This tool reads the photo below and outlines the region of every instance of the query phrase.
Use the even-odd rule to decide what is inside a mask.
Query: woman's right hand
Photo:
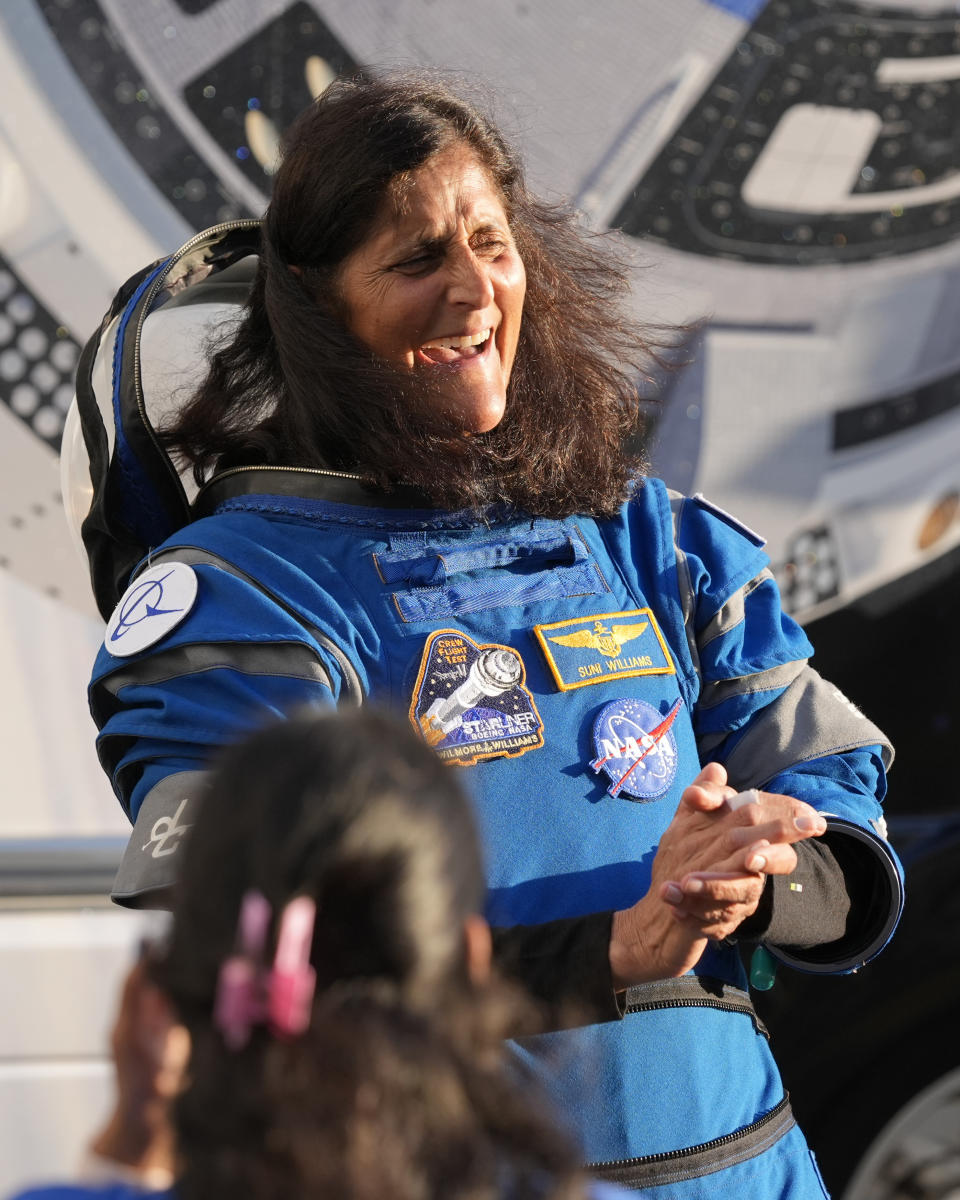
[[[726,772],[721,765],[710,762],[684,792],[673,819],[663,835],[652,865],[651,885],[646,895],[630,908],[614,913],[610,947],[610,962],[616,989],[685,973],[697,963],[709,940],[729,936],[757,908],[768,874],[790,874],[798,863],[792,844],[823,832],[827,823],[810,806],[791,797],[758,791],[755,800],[732,809],[726,802],[737,794],[726,782]]]

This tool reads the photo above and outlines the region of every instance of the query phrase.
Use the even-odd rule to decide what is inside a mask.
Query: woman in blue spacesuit
[[[889,748],[882,734],[807,665],[810,643],[782,611],[760,538],[702,498],[674,496],[623,447],[636,422],[635,370],[655,349],[622,311],[626,280],[605,242],[582,234],[570,215],[534,200],[502,135],[472,107],[430,80],[404,78],[336,83],[291,129],[260,239],[258,268],[244,317],[219,350],[195,397],[164,430],[164,444],[203,480],[192,523],[153,549],[111,617],[90,693],[102,760],[136,828],[115,889],[120,902],[139,903],[167,889],[212,748],[299,704],[378,702],[402,711],[442,760],[466,769],[488,860],[489,907],[499,963],[546,1001],[578,1000],[586,1025],[526,1043],[521,1054],[555,1066],[555,1089],[595,1172],[662,1196],[815,1197],[823,1193],[751,1005],[736,939],[761,941],[782,961],[811,971],[852,971],[882,948],[902,906],[899,868],[883,837],[880,805]],[[217,277],[217,236],[205,261],[158,268],[170,296]]]

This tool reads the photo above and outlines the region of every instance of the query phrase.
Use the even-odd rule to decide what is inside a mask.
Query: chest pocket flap
[[[375,556],[378,571],[386,584],[394,586],[393,599],[404,622],[442,619],[483,609],[512,606],[570,596],[596,594],[609,590],[583,541],[578,535],[559,526],[546,531],[511,532],[506,536],[441,548],[424,543],[414,546],[407,539],[397,548]]]

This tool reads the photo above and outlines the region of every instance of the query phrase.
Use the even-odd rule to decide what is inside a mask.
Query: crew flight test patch
[[[461,631],[447,629],[432,634],[424,648],[409,714],[413,725],[440,757],[456,765],[466,766],[489,758],[518,756],[543,745],[543,725],[532,696],[525,686],[525,669],[519,653],[510,647],[497,644],[479,645]]]
[[[652,674],[676,674],[676,668],[650,607],[637,610],[600,614],[534,626],[534,631],[558,688],[565,691],[622,678]]]

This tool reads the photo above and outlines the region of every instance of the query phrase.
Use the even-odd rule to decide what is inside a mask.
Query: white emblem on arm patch
[[[143,571],[128,587],[109,620],[103,644],[114,657],[130,656],[158,642],[185,619],[195,602],[198,586],[197,576],[192,567],[183,562],[167,561]]]

